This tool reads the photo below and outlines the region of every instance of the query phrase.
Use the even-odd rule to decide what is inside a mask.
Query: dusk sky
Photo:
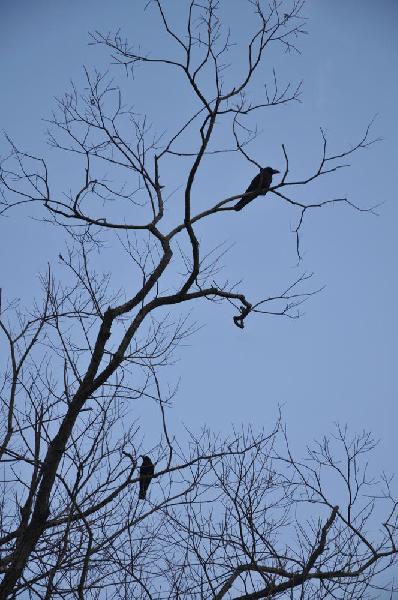
[[[201,302],[190,306],[191,318],[201,328],[177,352],[179,361],[163,375],[163,386],[181,380],[172,411],[167,412],[172,433],[183,435],[181,425],[197,431],[203,424],[228,435],[232,425],[251,424],[255,427],[271,427],[281,405],[290,437],[299,456],[309,442],[331,431],[335,422],[348,425],[353,432],[369,428],[381,442],[374,455],[376,471],[397,472],[397,430],[398,250],[398,213],[396,188],[398,123],[396,106],[398,93],[398,3],[393,1],[311,0],[304,9],[306,34],[296,41],[301,54],[274,53],[256,82],[258,94],[275,68],[282,83],[303,81],[301,103],[267,109],[258,118],[259,135],[249,150],[257,161],[283,171],[282,142],[288,148],[292,177],[303,178],[319,161],[322,143],[320,127],[328,134],[331,151],[339,152],[355,144],[376,114],[371,136],[382,140],[348,158],[351,166],[324,178],[321,184],[298,190],[294,197],[307,203],[343,196],[364,209],[378,204],[378,216],[353,210],[345,205],[333,205],[307,213],[302,229],[301,244],[303,259],[298,266],[293,232],[299,214],[271,197],[259,198],[241,213],[224,213],[197,231],[203,248],[209,250],[222,242],[231,249],[222,259],[226,279],[239,281],[248,298],[256,299],[278,293],[303,272],[315,273],[306,290],[324,288],[300,307],[303,316],[296,320],[264,315],[251,315],[242,331],[233,325],[231,306]],[[89,44],[88,31],[111,31],[120,27],[129,40],[157,55],[171,50],[151,26],[157,20],[154,9],[142,10],[146,2],[91,0],[80,1],[2,0],[0,4],[0,127],[28,152],[49,157],[52,168],[51,181],[60,192],[67,191],[76,179],[61,154],[46,147],[44,122],[54,107],[54,98],[65,93],[71,80],[83,88],[83,66],[105,70],[111,60],[106,50]],[[64,240],[57,229],[30,218],[26,206],[0,219],[0,283],[5,298],[18,297],[28,306],[39,292],[38,277],[52,261],[59,278],[63,270],[56,257],[64,250]],[[110,71],[126,89],[127,99],[140,113],[148,112],[154,131],[170,131],[189,110],[190,94],[175,72],[141,69],[136,80],[111,67]],[[205,163],[194,193],[199,208],[244,190],[257,171],[241,157],[227,154]],[[162,173],[162,181],[171,196],[168,204],[181,211],[182,187],[188,163],[175,161],[170,171]],[[129,286],[129,270],[109,249],[96,259],[96,268],[111,269],[115,288]],[[240,41],[247,31],[238,18],[239,0],[228,3],[232,38]],[[156,408],[144,404],[136,409],[146,429]],[[170,2],[169,14],[178,24],[180,2]],[[230,76],[240,68],[239,57],[230,70]],[[6,154],[5,140],[0,141],[0,154]]]

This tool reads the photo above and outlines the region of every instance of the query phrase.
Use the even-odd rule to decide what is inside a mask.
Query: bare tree
[[[270,46],[293,52],[302,28],[302,1],[294,1],[289,9],[276,2],[248,1],[258,24],[247,44],[247,71],[237,80],[225,64],[232,45],[219,17],[219,3],[214,0],[187,3],[185,32],[174,29],[160,0],[149,3],[157,11],[161,26],[175,46],[175,58],[163,58],[140,52],[117,34],[92,33],[92,43],[110,47],[114,61],[130,71],[139,66],[168,68],[184,79],[192,94],[192,113],[169,137],[152,135],[148,117],[139,115],[123,101],[121,89],[104,74],[85,71],[87,86],[81,93],[72,85],[49,120],[49,144],[80,159],[82,179],[73,191],[62,194],[53,188],[48,161],[21,150],[9,137],[10,152],[1,162],[2,213],[20,205],[40,204],[45,218],[63,230],[70,242],[59,258],[66,272],[58,282],[50,269],[43,279],[44,300],[28,310],[13,302],[3,302],[0,326],[10,354],[2,375],[1,404],[4,418],[0,451],[3,465],[1,528],[1,599],[28,593],[31,597],[158,597],[269,598],[285,593],[314,597],[363,597],[375,573],[392,564],[396,556],[396,504],[387,486],[381,497],[388,505],[382,536],[371,537],[366,530],[376,499],[361,500],[369,482],[359,468],[358,458],[374,446],[368,435],[349,441],[345,432],[338,432],[345,451],[346,471],[339,463],[326,440],[310,454],[313,466],[295,461],[288,449],[279,448],[280,422],[272,433],[236,432],[229,440],[219,440],[206,431],[183,446],[167,431],[166,410],[176,390],[164,391],[158,374],[171,360],[175,348],[194,329],[184,317],[173,317],[172,307],[201,299],[231,304],[234,324],[242,329],[248,316],[258,313],[298,317],[298,306],[315,291],[301,291],[309,276],[303,273],[281,291],[253,300],[235,283],[220,280],[219,261],[224,249],[201,250],[196,229],[212,218],[238,218],[234,204],[244,196],[247,183],[231,197],[208,200],[208,208],[196,213],[192,203],[193,189],[207,159],[223,152],[233,152],[260,168],[265,166],[248,154],[248,145],[257,132],[245,121],[257,112],[300,99],[300,83],[280,87],[275,72],[271,86],[265,87],[264,98],[252,101],[249,91]],[[295,197],[299,190],[345,166],[344,159],[372,143],[368,126],[361,140],[348,149],[330,153],[322,131],[319,167],[299,181],[290,176],[288,151],[282,143],[284,166],[281,179],[267,190],[297,212],[297,255],[300,260],[299,234],[306,212],[333,203],[344,203],[363,211],[346,198],[331,197],[309,205]],[[111,290],[110,275],[93,269],[92,252],[105,242],[121,246],[131,260],[131,279],[136,289]],[[135,408],[138,399],[149,398],[158,404],[162,434],[157,444],[145,451]],[[181,202],[172,204],[161,181],[174,160],[189,162]],[[138,456],[149,453],[156,467],[146,502],[138,502]],[[340,506],[327,494],[320,474],[328,467],[344,481]]]

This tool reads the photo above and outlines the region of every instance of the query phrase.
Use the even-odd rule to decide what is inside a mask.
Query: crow
[[[140,487],[139,492],[139,500],[145,500],[147,490],[149,486],[151,480],[154,474],[154,466],[151,460],[148,456],[142,455],[142,464],[140,468],[140,474],[139,483]]]
[[[272,182],[272,175],[280,172],[270,167],[267,167],[260,170],[259,174],[252,180],[243,197],[238,201],[234,207],[236,211],[240,211],[245,206],[258,196],[266,194]]]

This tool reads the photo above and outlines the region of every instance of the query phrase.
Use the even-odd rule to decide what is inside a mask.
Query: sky
[[[182,378],[168,421],[176,433],[182,423],[195,430],[205,423],[215,430],[228,433],[233,423],[271,427],[281,405],[293,446],[300,455],[307,444],[332,430],[334,422],[347,423],[352,432],[370,428],[381,443],[375,452],[375,468],[389,472],[396,470],[397,368],[398,313],[396,309],[398,242],[396,232],[398,214],[395,182],[398,130],[396,103],[398,92],[398,5],[395,1],[311,0],[305,8],[307,35],[298,40],[300,55],[275,54],[275,64],[282,81],[303,81],[302,103],[264,113],[258,126],[262,133],[250,150],[261,163],[263,155],[274,168],[283,168],[282,142],[289,149],[292,172],[299,177],[315,164],[321,148],[320,126],[328,133],[332,149],[347,148],[360,138],[367,124],[376,115],[373,134],[383,140],[352,157],[350,169],[342,170],[313,191],[300,191],[304,201],[344,195],[364,208],[380,204],[377,216],[356,212],[343,205],[324,208],[307,215],[302,234],[303,261],[297,266],[293,229],[298,215],[272,199],[259,201],[248,209],[198,231],[209,248],[220,242],[233,246],[224,260],[228,275],[243,282],[250,298],[274,294],[304,271],[314,273],[313,288],[325,288],[305,304],[299,320],[260,316],[249,319],[243,332],[233,326],[230,308],[204,303],[195,305],[192,315],[201,328],[178,353],[179,361],[165,376],[165,382]],[[92,0],[84,1],[0,0],[0,127],[30,152],[47,154],[42,120],[50,114],[56,96],[61,96],[71,81],[82,82],[82,66],[104,68],[109,64],[106,52],[88,44],[88,31],[121,29],[140,43],[163,48],[150,26],[153,15],[142,12],[143,2]],[[38,275],[60,252],[63,242],[56,230],[30,218],[23,210],[0,221],[0,263],[3,294],[20,297],[28,304],[37,288]],[[169,87],[170,74],[140,73],[140,86],[130,78],[125,84],[135,103],[144,105],[159,128],[177,122],[190,97],[178,82]],[[200,175],[196,193],[200,207],[211,196],[226,197],[242,190],[256,173],[245,161],[225,156]],[[232,0],[228,3],[230,26],[237,39],[242,33],[239,18],[242,1]],[[69,174],[60,156],[54,158],[53,181],[60,187],[68,185]],[[182,184],[184,167],[174,166],[163,178],[170,191]],[[113,262],[114,276],[121,286],[127,273]],[[171,18],[179,20],[178,2],[169,4]],[[143,426],[150,424],[152,408],[142,410]],[[272,74],[272,64],[265,64],[264,78]]]

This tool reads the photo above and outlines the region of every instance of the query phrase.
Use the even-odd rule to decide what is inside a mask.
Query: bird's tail
[[[144,500],[146,499],[146,495],[149,485],[150,480],[147,479],[149,478],[144,477],[142,481],[140,482],[139,497],[140,500]]]
[[[243,198],[237,202],[234,207],[235,211],[239,211],[243,209],[244,207],[248,202],[243,199]]]

